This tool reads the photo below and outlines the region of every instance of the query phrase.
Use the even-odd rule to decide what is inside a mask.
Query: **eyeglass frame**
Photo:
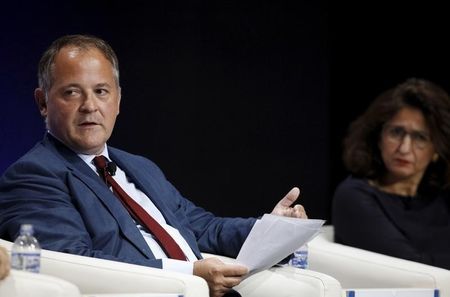
[[[418,130],[408,131],[405,127],[398,125],[393,125],[385,124],[382,129],[382,133],[386,138],[386,139],[392,143],[401,144],[404,140],[406,136],[409,136],[414,148],[420,149],[422,150],[427,148],[431,143],[432,145],[431,136],[427,132]],[[394,135],[395,133],[396,131],[397,135]]]

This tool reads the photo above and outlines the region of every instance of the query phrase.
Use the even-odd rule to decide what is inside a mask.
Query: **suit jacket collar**
[[[166,223],[178,230],[182,236],[187,242],[199,260],[202,258],[196,241],[188,232],[188,230],[180,224],[179,220],[172,213],[172,212],[162,200],[155,188],[153,187],[151,182],[148,182],[148,177],[144,176],[141,169],[124,161],[125,158],[122,151],[109,147],[108,146],[109,155],[112,160],[125,172],[127,176],[137,187],[140,190],[148,196],[165,218]]]
[[[70,171],[89,187],[116,220],[124,236],[142,253],[149,259],[155,258],[148,245],[128,212],[114,194],[110,190],[103,181],[78,155],[49,133],[47,133],[42,143],[60,157]],[[124,152],[108,146],[109,157],[120,167],[137,187],[148,196],[163,215],[167,223],[179,231],[194,253],[200,260],[202,257],[195,239],[189,233],[183,226],[181,226],[179,221],[172,213],[161,199],[151,182],[144,182],[146,179],[143,175],[141,170],[125,161],[128,158]]]
[[[89,188],[108,210],[115,219],[121,230],[124,237],[134,244],[138,250],[144,254],[147,258],[151,259],[155,258],[148,245],[141,234],[133,220],[127,211],[98,175],[75,153],[54,137],[51,134],[47,133],[44,139],[43,144],[60,156],[62,160],[70,171],[82,181]]]

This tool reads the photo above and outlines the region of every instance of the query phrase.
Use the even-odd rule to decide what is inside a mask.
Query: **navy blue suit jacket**
[[[0,238],[12,241],[18,234],[21,223],[32,223],[35,228],[35,234],[43,248],[58,251],[113,260],[161,268],[161,260],[156,259],[127,211],[94,171],[73,152],[47,133],[42,141],[5,171],[0,180]],[[150,160],[108,146],[110,157],[127,175],[136,186],[148,196],[164,216],[168,224],[179,230],[197,256],[201,258],[200,251],[235,257],[255,222],[255,218],[220,218],[195,205],[184,197],[168,182],[159,168]]]

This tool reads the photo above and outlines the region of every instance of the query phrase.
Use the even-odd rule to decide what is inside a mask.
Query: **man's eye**
[[[65,96],[74,96],[78,94],[79,93],[75,90],[69,89],[70,90],[65,90],[64,93]]]
[[[98,89],[94,92],[96,92],[96,94],[101,95],[105,95],[109,93],[107,89]]]

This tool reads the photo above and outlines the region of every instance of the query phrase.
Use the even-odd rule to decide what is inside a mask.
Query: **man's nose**
[[[92,112],[96,111],[97,108],[96,99],[95,95],[91,92],[88,92],[84,97],[84,98],[80,107],[80,111],[85,112]]]

